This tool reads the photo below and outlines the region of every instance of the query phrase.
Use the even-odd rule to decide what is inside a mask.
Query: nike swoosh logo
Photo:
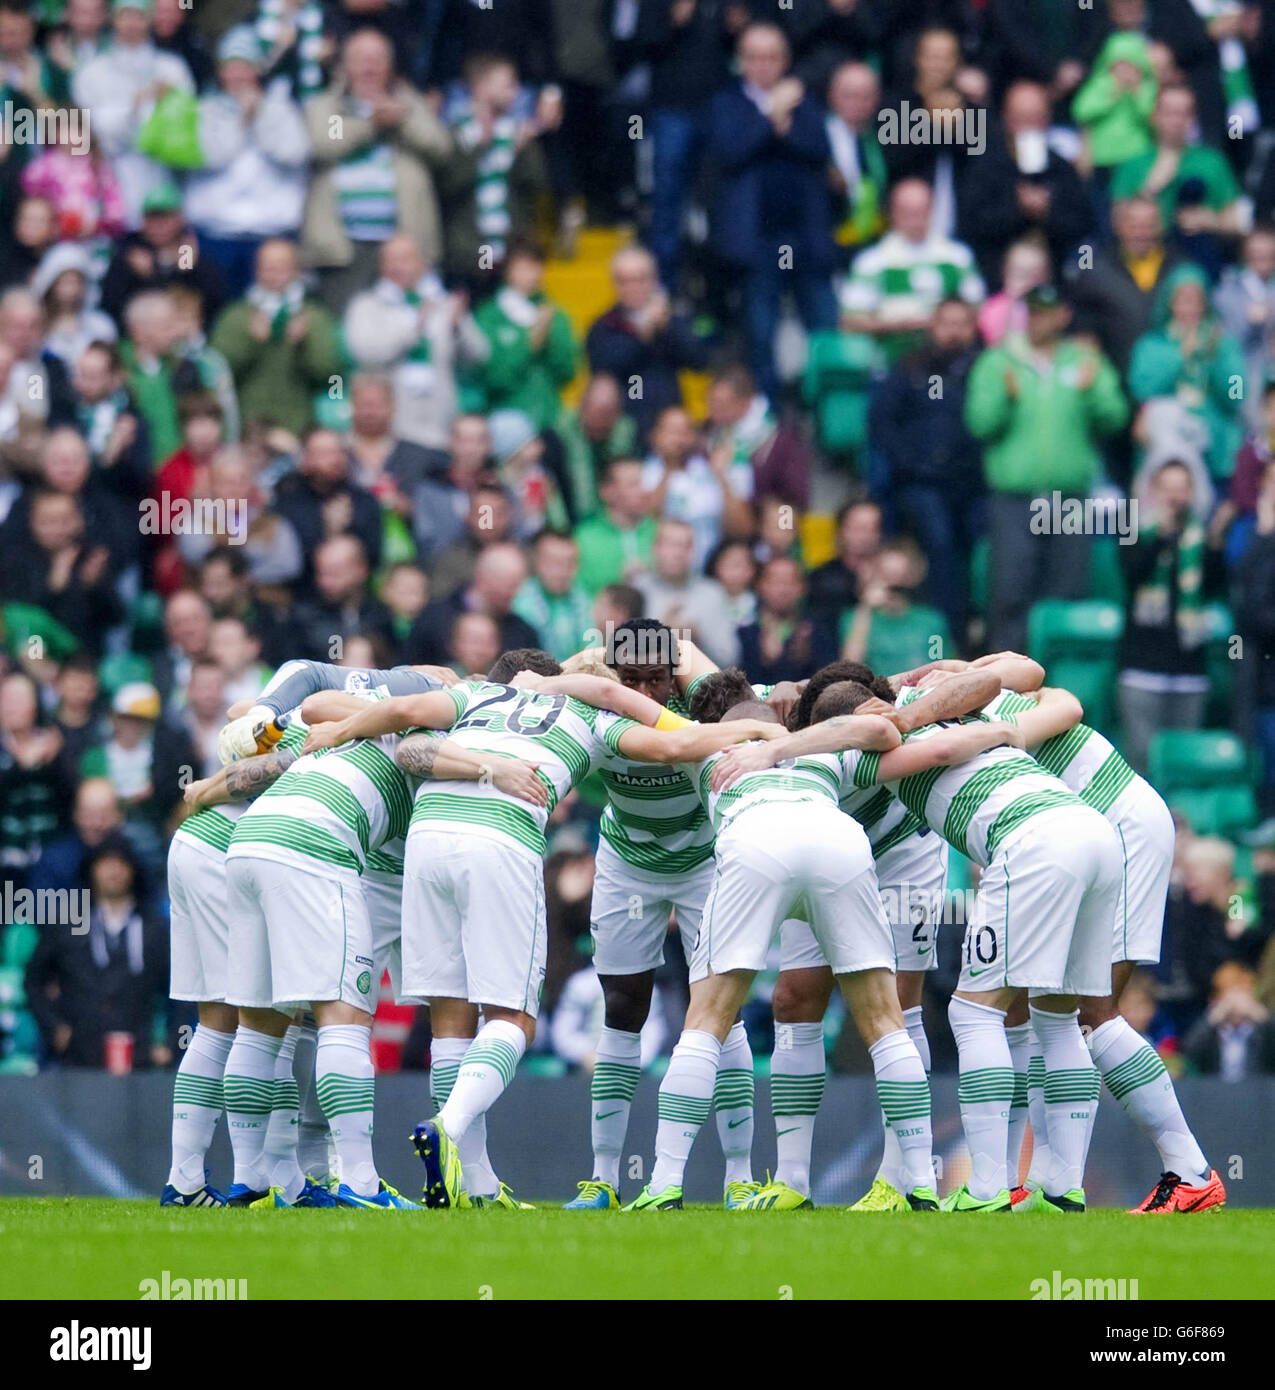
[[[985,967],[977,971],[971,970],[967,972],[970,978],[977,978],[992,967]]]
[[[745,1118],[735,1121],[728,1122],[728,1129],[733,1129],[747,1122],[752,1117],[743,1117]]]
[[[777,1132],[776,1138],[781,1137],[789,1133],[794,1132],[801,1127],[794,1126]]]
[[[931,949],[928,945],[924,947],[918,948],[916,954],[919,955],[923,955],[927,953]]]
[[[595,1121],[599,1121],[614,1115],[620,1113],[619,1109],[609,1112],[599,1113],[595,1113],[594,1117]]]

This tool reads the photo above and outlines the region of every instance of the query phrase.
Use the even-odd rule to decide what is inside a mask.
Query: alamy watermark
[[[57,108],[45,107],[35,109],[6,100],[0,106],[0,130],[6,143],[13,145],[61,146],[80,156],[88,154],[91,146],[90,113],[87,109],[72,107]]]
[[[90,915],[90,893],[88,889],[35,889],[16,887],[11,879],[5,879],[0,894],[0,921],[9,924],[40,925],[70,925],[72,935],[81,936],[88,932]]]
[[[878,140],[881,145],[933,145],[964,146],[971,154],[980,155],[986,150],[986,110],[980,107],[972,109],[962,107],[929,109],[925,107],[913,107],[909,101],[903,100],[897,110],[889,106],[878,113]]]
[[[1060,535],[1115,536],[1121,546],[1136,544],[1139,532],[1139,506],[1137,498],[1065,496],[1060,490],[1054,490],[1050,495],[1031,498],[1028,528],[1032,535]]]
[[[232,546],[246,543],[249,522],[247,498],[208,498],[186,499],[164,491],[158,497],[145,499],[139,503],[139,528],[142,535],[205,535],[224,536]]]

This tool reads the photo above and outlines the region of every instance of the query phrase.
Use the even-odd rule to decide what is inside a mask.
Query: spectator
[[[837,555],[814,570],[810,577],[807,607],[812,616],[839,622],[844,611],[855,605],[881,545],[882,515],[878,504],[864,497],[857,497],[844,504],[836,514]]]
[[[206,657],[211,630],[212,612],[208,601],[192,589],[183,589],[171,596],[164,606],[164,644],[154,661],[155,682],[166,708],[178,708],[189,683],[194,662]]]
[[[1046,244],[1052,264],[1060,267],[1068,261],[1090,228],[1090,212],[1082,183],[1071,162],[1050,145],[1051,101],[1048,89],[1039,83],[1019,80],[1008,89],[1003,102],[1000,138],[992,137],[984,156],[967,162],[960,191],[960,228],[975,250],[985,279],[994,280],[1010,245],[1033,233]]]
[[[1157,204],[1147,197],[1118,200],[1111,211],[1116,243],[1098,248],[1091,269],[1074,272],[1067,283],[1075,308],[1075,328],[1078,333],[1095,335],[1105,354],[1110,357],[1122,375],[1126,374],[1135,341],[1151,327],[1153,310],[1164,284],[1182,262],[1180,254],[1163,243],[1163,224]]]
[[[681,633],[690,633],[694,641],[721,667],[736,664],[738,641],[727,596],[718,581],[698,575],[694,569],[695,532],[687,522],[666,517],[660,523],[653,542],[651,572],[637,577],[635,584],[644,599],[646,613]]]
[[[370,571],[365,549],[356,534],[335,534],[320,542],[313,554],[313,597],[300,600],[293,609],[292,622],[297,652],[315,660],[338,661],[345,639],[356,633],[378,633],[387,641],[392,641],[393,626],[389,610],[370,591]]]
[[[443,461],[440,453],[398,436],[394,429],[394,388],[389,376],[373,372],[360,372],[350,383],[350,426],[344,438],[355,483],[371,492],[382,506],[411,521],[413,495],[429,474]]]
[[[125,0],[112,6],[112,37],[103,51],[83,64],[74,75],[72,89],[75,105],[92,111],[95,137],[111,163],[122,193],[127,224],[134,229],[141,224],[147,195],[164,186],[167,176],[163,167],[138,149],[138,138],[155,115],[158,103],[168,90],[193,94],[196,86],[184,59],[159,49],[151,39],[151,6],[147,0]]]
[[[1002,281],[1002,289],[985,301],[978,313],[978,325],[985,344],[990,347],[998,345],[1009,332],[1022,333],[1026,327],[1027,312],[1024,298],[1029,291],[1049,282],[1051,277],[1049,254],[1038,238],[1030,237],[1011,245],[1006,253]]]
[[[261,643],[262,654],[267,666],[276,667],[291,657],[292,633],[274,610],[255,596],[252,584],[250,562],[241,546],[219,545],[213,548],[201,563],[199,574],[199,593],[213,619],[237,617]]]
[[[199,27],[189,20],[190,8],[180,0],[151,0],[153,39],[157,48],[182,60],[190,71],[196,91],[203,91],[212,85],[215,75],[213,56]]]
[[[531,573],[520,589],[513,603],[513,611],[539,633],[541,647],[561,662],[580,650],[591,621],[591,600],[578,580],[579,550],[572,536],[545,529],[533,539],[531,547]]]
[[[217,46],[217,87],[199,100],[199,129],[203,167],[191,175],[186,188],[185,212],[198,234],[205,255],[219,266],[228,296],[238,298],[252,286],[257,254],[263,239],[295,236],[300,226],[305,200],[309,139],[303,117],[284,82],[262,86],[260,41],[250,25],[237,25],[225,33]]]
[[[610,271],[618,302],[592,324],[585,342],[590,371],[614,376],[623,394],[625,408],[636,424],[643,439],[661,411],[682,401],[677,372],[683,369],[703,369],[707,359],[705,344],[696,336],[688,319],[674,313],[668,295],[660,287],[654,258],[642,248],[628,247],[615,254]]]
[[[0,248],[4,251],[3,262],[0,266],[0,288],[25,287],[43,257],[58,241],[58,230],[54,207],[46,197],[26,196],[19,199],[12,221],[11,231],[7,219],[0,231]],[[13,185],[13,194],[17,197],[19,173],[11,161],[18,157],[7,155],[0,167],[0,172],[13,171],[9,176]],[[6,143],[0,149],[8,151],[14,148]]]
[[[198,778],[213,776],[222,766],[217,747],[218,735],[226,720],[226,710],[232,702],[228,680],[233,674],[239,690],[252,692],[239,697],[251,699],[261,687],[269,673],[258,665],[254,680],[245,678],[253,664],[255,649],[236,619],[215,622],[210,632],[209,657],[194,664],[185,703],[173,722],[188,739],[191,751],[191,767]],[[237,635],[230,631],[234,628],[242,629]]]
[[[536,198],[547,190],[547,173],[537,139],[541,127],[536,117],[519,121],[513,111],[519,96],[518,69],[512,58],[494,53],[475,53],[466,61],[464,74],[467,98],[465,115],[452,129],[453,150],[439,172],[439,187],[445,210],[446,267],[451,275],[475,289],[490,281],[490,271],[503,267],[509,246],[532,231]]]
[[[25,991],[48,1058],[59,1066],[101,1069],[106,1063],[106,1040],[109,1034],[124,1032],[131,1037],[133,1068],[169,1065],[173,1054],[165,1041],[154,1041],[162,1029],[169,968],[167,930],[161,918],[146,907],[140,863],[134,853],[118,838],[99,845],[86,859],[84,883],[92,905],[86,934],[56,929],[45,929],[26,967]]]
[[[162,718],[159,692],[148,682],[129,682],[117,689],[111,702],[111,736],[99,747],[89,750],[79,768],[83,777],[105,777],[111,782],[126,817],[125,833],[143,858],[154,864],[162,862],[160,832],[173,829],[169,821],[180,804],[183,786],[197,766],[195,745],[176,718]],[[192,665],[190,689],[193,694],[199,690],[198,672],[201,662]]]
[[[128,388],[146,425],[146,432],[151,452],[151,467],[156,468],[180,448],[181,435],[178,399],[183,384],[196,388],[197,382],[189,372],[179,376],[179,364],[174,350],[178,339],[179,325],[171,300],[161,291],[146,291],[130,299],[125,314],[127,337],[120,347],[121,360],[126,370]]]
[[[447,594],[471,582],[478,557],[489,547],[510,542],[513,538],[514,511],[508,494],[493,474],[488,474],[479,480],[469,495],[468,510],[461,533],[455,541],[438,552],[431,566],[431,584],[436,595]]]
[[[430,165],[437,167],[452,154],[452,138],[421,95],[395,76],[391,45],[373,29],[358,29],[344,41],[340,78],[306,104],[305,115],[315,166],[304,215],[302,241],[305,263],[319,270],[321,296],[332,313],[342,314],[350,298],[373,281],[380,244],[397,231],[411,238],[430,264],[439,261],[443,237]]]
[[[1245,395],[1246,413],[1251,427],[1260,428],[1263,418],[1263,388],[1272,380],[1268,365],[1275,352],[1275,227],[1263,226],[1255,229],[1244,238],[1240,265],[1227,267],[1214,294],[1214,303],[1224,334],[1239,344],[1244,357],[1246,390]]]
[[[570,323],[564,311],[546,298],[543,289],[545,256],[533,242],[520,240],[512,242],[503,268],[501,289],[478,308],[474,317],[490,347],[482,371],[488,409],[517,409],[529,417],[542,434],[553,426],[561,408],[559,393],[575,376],[578,355]]]
[[[58,357],[69,370],[88,346],[95,342],[112,342],[116,336],[116,327],[110,317],[90,306],[91,264],[89,254],[76,242],[62,242],[45,255],[31,280],[31,293],[42,302],[46,329],[42,352]]]
[[[563,474],[567,486],[564,498],[569,515],[577,524],[592,515],[599,504],[598,486],[608,464],[617,459],[632,457],[636,438],[633,419],[624,413],[624,402],[617,382],[612,376],[602,374],[591,376],[583,389],[577,409],[562,408],[554,429],[563,447]]]
[[[640,591],[630,584],[612,584],[604,587],[594,599],[593,610],[594,628],[605,637],[619,627],[643,615],[645,602]]]
[[[709,108],[707,150],[721,174],[715,214],[714,246],[724,262],[742,272],[745,322],[751,365],[762,390],[773,396],[779,385],[773,347],[784,291],[792,291],[800,317],[808,332],[836,327],[836,303],[832,288],[831,216],[824,175],[832,157],[819,108],[799,79],[787,75],[792,54],[781,29],[772,24],[753,23],[741,31],[737,51],[742,78],[714,96]]]
[[[437,664],[445,661],[454,624],[460,613],[475,612],[486,614],[499,626],[499,650],[540,646],[539,633],[513,611],[514,602],[527,577],[527,565],[520,550],[515,545],[500,543],[486,547],[474,563],[472,583],[431,601],[421,613],[408,639],[408,658],[411,662]]]
[[[834,235],[838,245],[848,248],[861,247],[876,240],[885,228],[884,213],[889,179],[886,161],[877,133],[877,116],[882,102],[879,76],[867,62],[846,62],[835,70],[828,88],[828,114],[824,121],[831,154],[829,176],[837,225]]]
[[[453,621],[447,644],[446,655],[448,663],[459,674],[481,677],[493,664],[503,649],[500,624],[484,611],[460,612]]]
[[[881,240],[856,256],[841,293],[841,328],[846,332],[867,334],[881,342],[887,361],[893,361],[916,345],[931,326],[934,312],[942,299],[955,296],[975,305],[983,301],[985,290],[968,246],[930,233],[933,196],[928,186],[918,179],[906,179],[895,185],[890,194],[890,230]]]
[[[87,442],[96,474],[105,485],[131,502],[146,494],[151,486],[151,448],[145,424],[126,387],[123,363],[115,346],[98,342],[85,349],[74,364],[71,384],[75,425]]]
[[[738,630],[739,658],[753,679],[764,684],[778,684],[781,680],[805,680],[821,667],[837,658],[836,636],[829,623],[804,616],[805,578],[800,561],[777,554],[761,567],[757,583],[758,609],[755,620]]]
[[[332,20],[336,17],[317,0],[258,0],[254,22],[255,36],[260,47],[263,81],[283,81],[299,103],[321,92],[325,79],[325,68],[332,56],[335,45],[330,34],[324,33],[325,19]],[[361,16],[366,19],[369,13],[365,6]]]
[[[220,711],[215,714],[218,730],[224,721],[225,708],[244,700],[253,701],[272,674],[260,660],[261,644],[241,617],[221,617],[212,623],[207,654],[220,670],[223,683],[221,697],[223,701]]]
[[[1143,403],[1157,397],[1172,397],[1201,421],[1207,429],[1206,459],[1212,477],[1223,480],[1231,476],[1242,437],[1244,362],[1238,343],[1224,333],[1210,306],[1206,278],[1198,268],[1188,264],[1178,268],[1164,283],[1158,298],[1154,328],[1136,342],[1129,367],[1130,394]]]
[[[959,299],[948,299],[936,310],[926,345],[900,360],[874,391],[869,418],[869,439],[882,460],[891,499],[902,525],[917,539],[925,555],[930,557],[929,592],[946,617],[949,630],[963,644],[969,621],[968,556],[984,529],[986,503],[979,448],[964,421],[967,382],[977,354],[975,320],[972,308]],[[936,381],[943,383],[941,393],[932,389]]]
[[[243,416],[246,420],[267,419],[300,436],[314,420],[314,395],[328,390],[340,367],[336,324],[322,304],[308,294],[300,276],[295,246],[284,239],[264,240],[257,253],[255,281],[245,297],[229,306],[218,318],[211,343],[223,355],[233,374]]]
[[[691,0],[676,0],[672,3],[639,5],[634,34],[635,49],[650,63],[650,104],[649,125],[653,162],[650,244],[659,268],[659,278],[668,291],[675,293],[679,286],[683,216],[699,164],[706,131],[706,110],[711,97],[729,80],[728,51],[730,16],[723,9]]]
[[[726,594],[736,628],[741,628],[755,623],[757,615],[757,598],[754,589],[758,573],[758,564],[751,545],[746,540],[728,540],[722,542],[712,553],[706,566],[706,573],[721,585]]]
[[[73,406],[66,368],[60,359],[44,351],[45,319],[38,300],[27,290],[13,289],[0,296],[0,427],[0,442],[13,445],[18,461],[37,444],[41,427],[68,422]]]
[[[83,510],[75,494],[44,488],[31,497],[24,533],[15,537],[0,560],[0,590],[8,600],[36,605],[63,626],[85,650],[99,656],[106,631],[121,619],[122,610],[112,588],[107,547],[88,538]]]
[[[298,537],[307,562],[305,576],[309,574],[309,563],[322,539],[350,533],[360,540],[368,564],[374,569],[379,565],[381,545],[381,510],[372,494],[351,481],[349,461],[339,435],[331,430],[315,428],[306,437],[297,471],[282,482],[276,492],[275,511],[288,522]]]
[[[601,508],[576,527],[574,535],[579,549],[581,584],[587,592],[595,594],[607,586],[622,580],[631,581],[650,566],[653,544],[657,527],[649,507],[648,495],[643,485],[644,466],[634,458],[617,458],[606,465],[599,489]]]
[[[491,433],[486,419],[477,413],[455,416],[451,426],[446,469],[442,472],[425,475],[414,489],[413,532],[422,560],[428,563],[442,550],[458,542],[464,534],[473,496],[491,462]]]
[[[1221,153],[1197,142],[1195,99],[1190,88],[1179,83],[1163,86],[1157,95],[1152,118],[1154,142],[1150,148],[1132,155],[1117,166],[1111,177],[1111,196],[1115,199],[1137,196],[1156,198],[1165,227],[1170,227],[1184,252],[1215,273],[1220,267],[1221,250],[1215,238],[1248,230],[1244,224],[1251,219],[1251,205],[1243,200],[1230,165]]]
[[[394,429],[397,436],[426,448],[443,450],[458,406],[455,367],[483,362],[490,352],[489,343],[468,312],[464,294],[448,294],[410,236],[394,234],[381,244],[379,254],[381,277],[372,288],[353,296],[346,313],[344,331],[347,350],[361,368],[386,371],[393,381],[395,400]]]
[[[106,737],[107,726],[99,711],[100,683],[96,664],[87,653],[74,653],[60,664],[54,684],[56,700],[52,713],[53,724],[61,734],[63,751],[69,767],[78,767],[83,755]],[[78,810],[84,783],[76,791],[76,813],[74,817],[78,828]]]
[[[747,459],[739,460],[732,437],[723,437],[706,457],[701,439],[689,414],[681,407],[670,407],[660,413],[651,436],[652,452],[644,467],[642,480],[647,492],[645,507],[652,515],[669,517],[690,524],[695,535],[694,565],[700,568],[723,535],[735,536],[752,534],[753,470]]]
[[[561,465],[561,455],[553,436],[539,434],[532,419],[519,410],[495,411],[488,417],[496,474],[514,505],[514,529],[519,540],[528,540],[547,524],[557,529],[566,529],[568,518],[554,465]]]
[[[53,211],[58,237],[92,247],[106,238],[117,238],[126,231],[126,211],[122,193],[109,161],[90,137],[87,151],[74,139],[75,128],[70,119],[52,124],[58,142],[40,149],[21,172],[21,188],[26,194],[46,200]]]
[[[379,595],[391,614],[391,631],[397,660],[401,660],[401,653],[409,637],[413,625],[427,604],[430,590],[427,574],[415,564],[399,563],[389,568]]]
[[[101,282],[100,307],[123,328],[125,306],[142,291],[166,289],[177,283],[200,292],[204,327],[215,317],[225,300],[225,290],[215,262],[201,254],[198,239],[183,217],[181,192],[170,179],[157,185],[143,199],[141,226],[117,242]]]
[[[55,81],[60,94],[69,94],[72,73],[100,52],[109,41],[109,18],[106,0],[68,0],[63,17],[64,27],[54,28],[46,40],[46,52],[50,62],[58,71]]]
[[[113,785],[105,777],[88,777],[75,787],[70,830],[46,844],[31,871],[29,885],[33,890],[74,891],[82,887],[84,862],[89,855],[106,841],[118,838],[125,823]],[[66,742],[67,731],[61,723],[69,768],[78,766],[78,758]],[[109,725],[104,732],[95,728],[94,743],[102,742],[109,733]],[[63,671],[72,664],[64,663]]]
[[[1150,738],[1160,729],[1199,728],[1203,722],[1209,686],[1204,643],[1208,635],[1205,601],[1220,579],[1221,558],[1206,536],[1203,519],[1194,513],[1194,483],[1188,468],[1172,460],[1159,467],[1151,481],[1150,506],[1141,509],[1136,541],[1120,547],[1128,596],[1120,665],[1119,700],[1124,736],[1122,751],[1134,767],[1145,774]]]
[[[1032,521],[1040,513],[1035,498],[1082,498],[1087,494],[1098,472],[1100,441],[1123,427],[1129,413],[1113,367],[1098,351],[1064,335],[1071,315],[1056,286],[1042,286],[1027,296],[1028,318],[1026,332],[980,354],[970,373],[965,408],[966,425],[983,447],[984,473],[990,490],[991,590],[989,601],[989,645],[994,649],[1021,650],[1025,642],[1027,612],[1040,597],[1084,598],[1088,581],[1088,541],[1084,535],[1066,534],[1060,524],[1044,527]]]
[[[248,449],[231,446],[218,451],[194,500],[197,515],[213,518],[197,528],[187,528],[178,533],[179,550],[188,566],[197,567],[210,551],[225,543],[243,547],[253,581],[260,586],[281,586],[297,583],[307,560],[294,525],[275,508],[265,505],[263,491],[254,473],[253,453]],[[345,503],[331,499],[333,504],[326,517],[335,529],[345,521]],[[305,514],[306,494],[289,492],[289,499]],[[340,498],[339,488],[332,497]]]
[[[879,673],[896,673],[951,655],[953,642],[945,619],[938,610],[915,602],[925,578],[925,558],[915,543],[905,540],[886,543],[878,553],[856,609],[846,614],[842,624],[842,659],[862,663]]]
[[[710,458],[719,447],[728,450],[735,465],[747,465],[753,473],[753,490],[756,495],[772,494],[795,506],[804,506],[809,496],[811,459],[800,430],[778,422],[765,397],[757,391],[751,372],[738,364],[716,372],[710,384],[707,399],[707,429]]]
[[[1202,1075],[1219,1077],[1226,1082],[1245,1082],[1257,1077],[1275,1075],[1275,1024],[1268,1010],[1257,998],[1255,971],[1233,960],[1219,966],[1212,979],[1208,1011],[1190,1030],[1183,1041],[1183,1057],[1192,1071]]]
[[[1111,34],[1096,57],[1089,75],[1076,93],[1071,109],[1072,117],[1084,134],[1086,163],[1103,177],[1126,160],[1145,155],[1153,143],[1150,121],[1158,86],[1149,45],[1142,33],[1118,32]]]
[[[218,401],[210,393],[198,392],[183,396],[178,408],[182,437],[182,446],[166,460],[155,475],[152,495],[157,499],[169,498],[170,504],[179,499],[189,501],[194,495],[202,473],[209,468],[224,441],[224,417]]]
[[[18,888],[23,887],[44,846],[62,833],[72,788],[71,772],[63,756],[63,739],[57,728],[41,722],[37,686],[25,673],[11,673],[0,679],[0,804],[5,809],[0,821],[0,858],[6,877]]]

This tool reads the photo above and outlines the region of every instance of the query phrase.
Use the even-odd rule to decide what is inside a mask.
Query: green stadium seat
[[[1252,760],[1242,741],[1227,729],[1201,730],[1162,730],[1152,737],[1149,748],[1149,778],[1173,809],[1181,814],[1197,833],[1232,836],[1256,823],[1258,814],[1254,793]]]
[[[1091,548],[1090,597],[1124,605],[1126,597],[1126,590],[1120,559],[1120,546],[1117,539],[1110,537],[1098,537],[1093,542]]]
[[[533,1054],[525,1057],[521,1065],[521,1069],[525,1075],[541,1078],[554,1078],[564,1076],[567,1071],[567,1065],[563,1059],[550,1054]]]
[[[32,1076],[36,1075],[39,1069],[36,1057],[29,1054],[14,1052],[0,1060],[0,1075],[13,1075]]]
[[[102,689],[107,696],[111,696],[124,685],[137,681],[153,682],[154,674],[150,659],[132,652],[114,654],[104,658],[99,665],[99,677]]]
[[[984,615],[987,610],[990,576],[990,542],[985,535],[975,541],[971,549],[969,568],[970,602],[974,611]]]
[[[1119,644],[1123,629],[1123,609],[1108,600],[1073,601],[1050,599],[1033,604],[1028,620],[1028,654],[1045,666],[1047,684],[1070,690],[1083,703],[1086,722],[1104,731],[1112,727]]]
[[[39,940],[39,928],[28,923],[10,923],[3,929],[3,947],[2,956],[3,964],[8,966],[25,967]]]
[[[20,1010],[25,1003],[24,982],[24,972],[22,968],[15,965],[6,964],[0,967],[0,1010]]]
[[[163,617],[164,605],[162,597],[154,591],[143,591],[137,595],[130,608],[129,620],[132,628],[132,646],[137,652],[150,653],[158,652],[164,645]]]
[[[804,394],[815,415],[820,442],[830,452],[845,453],[859,450],[867,437],[868,397],[878,357],[877,345],[867,336],[830,332],[818,332],[810,335],[803,388]]]
[[[1209,634],[1206,647],[1206,668],[1209,681],[1209,690],[1206,717],[1211,723],[1224,724],[1231,718],[1234,689],[1235,664],[1231,656],[1230,640],[1235,633],[1235,621],[1232,611],[1226,603],[1214,602],[1206,606]]]

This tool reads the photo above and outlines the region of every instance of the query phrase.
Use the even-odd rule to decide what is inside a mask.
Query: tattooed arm
[[[440,780],[489,782],[500,790],[536,805],[548,806],[549,786],[537,775],[536,765],[517,758],[477,752],[434,734],[418,733],[404,738],[396,751],[395,760],[399,769],[410,776]]]
[[[224,765],[214,776],[190,783],[184,791],[184,801],[190,811],[216,805],[253,800],[277,780],[296,760],[296,753],[291,750],[277,748],[267,753]]]

